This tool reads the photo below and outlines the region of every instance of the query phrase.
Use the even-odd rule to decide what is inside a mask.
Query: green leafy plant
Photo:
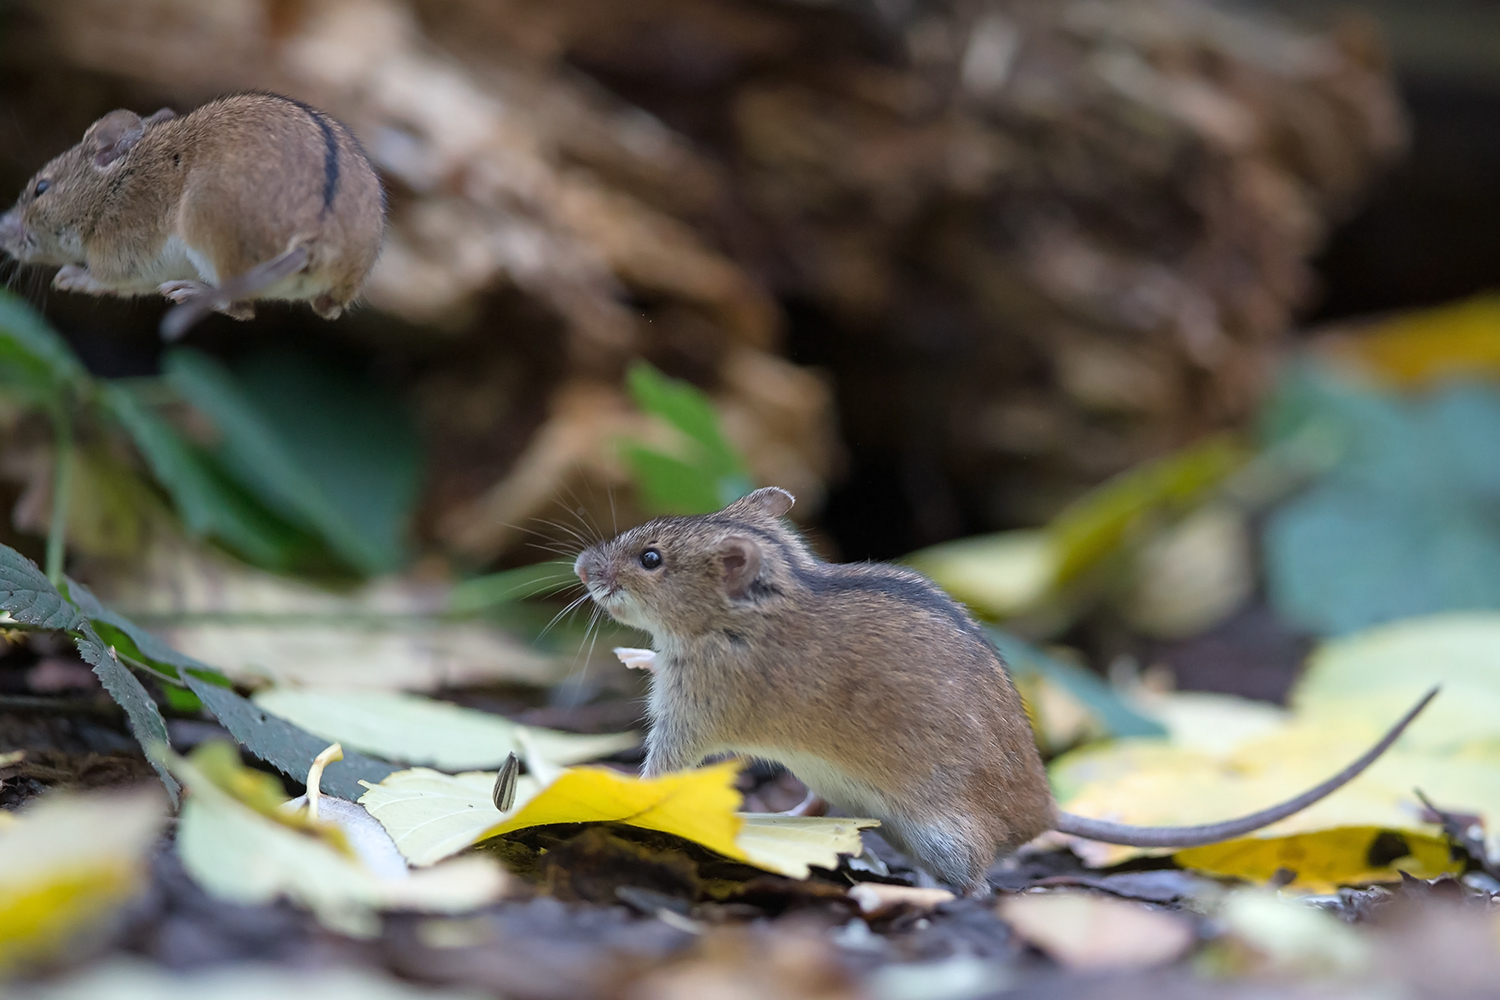
[[[693,514],[712,512],[748,493],[753,487],[742,458],[724,437],[718,416],[707,396],[686,382],[668,378],[646,361],[637,361],[627,373],[627,386],[633,400],[641,410],[664,421],[681,435],[680,446],[670,454],[638,441],[625,441],[621,446],[645,506],[656,513]]]
[[[383,391],[294,355],[271,353],[253,356],[232,370],[201,352],[181,348],[166,356],[164,379],[93,379],[64,342],[29,305],[11,294],[0,292],[0,389],[17,402],[47,412],[55,431],[53,500],[46,559],[47,575],[56,585],[62,578],[76,424],[119,428],[133,442],[152,478],[169,498],[189,536],[214,540],[253,564],[277,571],[331,571],[370,575],[398,569],[407,558],[405,533],[419,493],[422,471],[420,439],[401,407]],[[191,439],[163,414],[163,404],[185,404],[204,416],[217,438],[210,447]]]
[[[12,627],[63,633],[70,637],[112,698],[121,706],[137,739],[174,800],[179,787],[167,768],[162,752],[169,740],[163,715],[135,672],[146,674],[161,684],[188,690],[243,746],[296,780],[305,781],[313,759],[328,745],[325,741],[261,709],[233,691],[226,679],[210,666],[178,652],[152,634],[106,608],[82,584],[69,580],[55,588],[35,564],[13,549],[0,544],[0,609],[10,616]],[[395,767],[355,753],[325,770],[322,786],[341,797],[356,798],[362,793],[361,779],[378,782]]]

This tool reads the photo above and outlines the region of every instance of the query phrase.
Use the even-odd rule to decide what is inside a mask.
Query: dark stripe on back
[[[809,564],[804,564],[776,532],[735,520],[716,520],[710,515],[709,520],[716,525],[753,535],[779,551],[783,562],[796,580],[813,593],[823,595],[861,591],[881,594],[897,601],[923,608],[950,621],[970,636],[986,642],[982,631],[965,610],[939,587],[914,571],[878,563],[852,564],[829,564],[808,554]]]
[[[340,174],[340,164],[337,138],[332,121],[319,110],[301,101],[279,95],[269,95],[277,97],[296,106],[309,115],[320,128],[325,144],[325,177],[323,191],[323,208],[325,212],[331,209],[337,190]]]

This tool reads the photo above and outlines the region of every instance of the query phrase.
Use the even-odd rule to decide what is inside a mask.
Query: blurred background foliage
[[[552,697],[577,707],[625,679],[586,643],[577,617],[552,623],[579,547],[653,514],[708,511],[763,483],[795,493],[794,517],[829,559],[909,558],[996,626],[1031,702],[1063,748],[1091,735],[1150,731],[1110,690],[1172,684],[1281,699],[1311,640],[1428,612],[1500,607],[1500,305],[1477,295],[1496,283],[1494,129],[1500,54],[1484,51],[1487,7],[1448,0],[1418,16],[1403,4],[1221,6],[1172,0],[937,0],[908,4],[663,0],[624,5],[587,0],[171,0],[157,5],[14,0],[0,7],[0,189],[11,190],[113,106],[189,108],[226,90],[272,88],[323,106],[357,130],[391,193],[391,230],[364,307],[329,325],[296,308],[263,307],[250,324],[213,317],[173,349],[155,335],[163,304],[54,294],[42,272],[13,271],[0,310],[0,536],[242,683],[313,676],[380,688],[561,682]]]

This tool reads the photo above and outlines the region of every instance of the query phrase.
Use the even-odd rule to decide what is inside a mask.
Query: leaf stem
[[[52,408],[54,435],[54,473],[51,510],[45,558],[47,578],[57,587],[63,584],[66,534],[72,484],[74,442],[71,418],[67,400],[58,400]]]

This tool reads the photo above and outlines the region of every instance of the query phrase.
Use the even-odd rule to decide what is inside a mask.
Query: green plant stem
[[[52,505],[45,559],[45,572],[54,586],[62,586],[63,580],[67,519],[69,513],[72,482],[74,445],[71,418],[66,400],[60,401],[53,407],[54,447],[54,472]]]

